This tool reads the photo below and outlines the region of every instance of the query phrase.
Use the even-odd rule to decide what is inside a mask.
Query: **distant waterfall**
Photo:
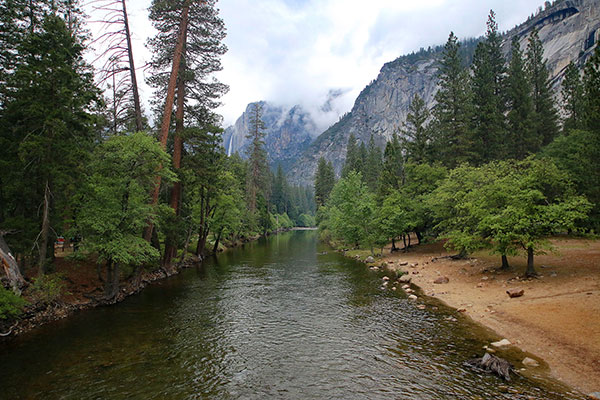
[[[231,156],[232,152],[232,146],[233,138],[234,134],[232,132],[232,135],[231,135],[227,151],[227,155],[228,157]]]

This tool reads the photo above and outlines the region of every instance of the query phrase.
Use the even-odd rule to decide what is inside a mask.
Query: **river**
[[[51,324],[0,346],[0,398],[5,399],[418,399],[514,399],[545,400],[582,398],[542,375],[535,377],[516,377],[509,385],[494,376],[479,375],[461,365],[465,360],[482,354],[482,347],[491,339],[485,331],[434,301],[426,310],[420,310],[404,294],[381,289],[381,275],[371,272],[362,264],[345,258],[318,243],[316,231],[301,231],[280,234],[220,255],[201,266],[159,283],[115,306],[84,311],[68,319]],[[450,315],[457,317],[458,321],[447,320]]]

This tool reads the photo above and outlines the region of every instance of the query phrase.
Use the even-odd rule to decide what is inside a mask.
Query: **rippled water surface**
[[[368,271],[365,266],[332,253],[321,255],[316,232],[291,232],[250,244],[209,261],[201,268],[190,270],[152,287],[116,306],[87,311],[0,346],[0,398],[13,399],[424,399],[580,399],[577,395],[543,377],[517,378],[506,387],[497,377],[478,375],[461,366],[465,360],[482,353],[482,347],[490,338],[463,318],[456,322],[445,320],[452,312],[444,308],[420,310],[402,294],[380,290],[381,277]]]

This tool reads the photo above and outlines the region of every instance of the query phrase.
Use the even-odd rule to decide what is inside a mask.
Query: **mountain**
[[[299,184],[312,184],[319,157],[324,157],[332,162],[338,175],[345,160],[346,147],[349,136],[353,133],[359,141],[367,142],[372,134],[376,143],[382,147],[392,135],[405,122],[411,98],[417,93],[424,99],[429,107],[434,106],[434,97],[437,90],[437,63],[443,49],[441,46],[400,57],[384,65],[377,78],[366,87],[357,98],[351,111],[319,136],[306,150],[293,166],[288,174],[290,181]],[[522,48],[526,47],[528,34],[536,27],[543,45],[554,89],[559,92],[565,68],[571,60],[582,66],[590,54],[600,35],[600,0],[562,0],[547,8],[505,34],[503,49],[508,53],[512,37],[516,35],[520,38]],[[468,61],[478,40],[471,40],[463,43],[464,59]]]
[[[291,108],[287,108],[273,104],[269,102],[261,101],[263,112],[262,118],[265,123],[266,128],[265,145],[271,167],[281,166],[286,172],[308,147],[314,138],[319,132],[317,125],[309,113],[298,105]],[[223,142],[226,151],[229,155],[237,152],[245,158],[247,149],[250,141],[246,136],[248,134],[250,113],[255,103],[250,103],[243,114],[237,120],[233,126],[227,128],[224,133]]]

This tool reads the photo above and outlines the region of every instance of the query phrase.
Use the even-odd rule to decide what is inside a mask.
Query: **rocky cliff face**
[[[350,135],[354,134],[360,141],[367,142],[372,134],[378,144],[382,146],[405,121],[411,99],[418,93],[430,107],[434,105],[434,96],[437,89],[437,61],[441,53],[441,48],[435,50],[408,56],[404,56],[384,65],[376,79],[364,89],[358,97],[351,111],[317,138],[304,153],[289,172],[289,180],[295,183],[311,184],[319,158],[324,157],[332,162],[338,174],[345,160],[346,145]],[[528,35],[535,25],[544,46],[545,54],[555,90],[559,93],[565,67],[573,60],[581,66],[591,53],[600,36],[600,0],[566,0],[540,13],[533,18],[508,32],[505,37],[504,48],[507,54],[513,35],[519,35],[523,50],[526,46]]]
[[[265,123],[266,129],[265,143],[270,165],[275,168],[279,163],[286,172],[308,147],[312,140],[318,133],[318,128],[310,115],[299,106],[295,106],[290,109],[262,101],[263,113],[262,119]],[[245,159],[249,141],[246,137],[249,129],[249,116],[254,103],[247,105],[246,111],[240,116],[234,125],[226,129],[223,138],[223,144],[228,155],[238,152]]]

